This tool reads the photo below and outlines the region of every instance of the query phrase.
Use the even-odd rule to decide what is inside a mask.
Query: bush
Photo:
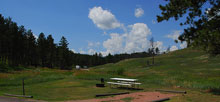
[[[0,63],[0,72],[8,72],[9,68],[6,64]]]
[[[28,69],[22,66],[10,66],[6,64],[0,62],[0,72],[4,72],[2,73],[13,71],[20,71],[26,69]]]
[[[115,72],[116,72],[117,75],[124,75],[125,70],[123,69],[125,68],[117,68]]]
[[[123,69],[125,68],[116,68],[112,69],[106,72],[109,74],[114,75],[124,75],[125,70]]]

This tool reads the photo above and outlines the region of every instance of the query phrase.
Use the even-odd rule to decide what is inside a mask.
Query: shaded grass
[[[215,95],[220,95],[220,88],[216,89],[218,88],[213,88],[209,91]]]

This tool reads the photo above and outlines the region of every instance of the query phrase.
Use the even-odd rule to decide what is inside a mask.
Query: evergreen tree
[[[44,33],[40,33],[38,38],[37,41],[38,48],[38,52],[40,59],[39,57],[40,64],[42,67],[46,67],[46,63],[47,49],[47,44],[46,39]]]
[[[68,46],[68,42],[64,36],[62,36],[62,37],[59,44],[59,50],[60,64],[60,68],[63,69],[70,69],[71,66],[69,66],[70,64],[70,60],[68,59],[70,59]]]
[[[201,46],[206,51],[212,54],[217,55],[215,54],[220,54],[220,4],[220,0],[164,0],[169,2],[165,6],[161,5],[159,6],[162,11],[161,15],[157,15],[157,22],[161,22],[165,20],[169,20],[171,18],[175,18],[175,20],[178,20],[183,17],[187,17],[185,22],[181,22],[180,25],[189,25],[188,28],[184,29],[184,30],[183,34],[179,37],[179,40],[187,42],[188,46]],[[208,5],[210,6],[205,6],[204,4]]]
[[[54,62],[55,58],[55,48],[56,48],[54,43],[54,39],[53,39],[52,35],[48,35],[47,40],[47,50],[48,48],[47,53],[47,67],[52,68],[53,68],[54,63],[55,61]]]
[[[29,65],[36,66],[38,62],[37,51],[36,38],[34,36],[32,31],[30,30],[28,30],[26,36],[26,50],[25,48],[26,54],[25,52],[26,56],[26,60],[24,61],[28,62],[27,65]]]
[[[113,57],[110,52],[107,57],[106,55],[106,63],[113,63],[114,62]]]
[[[22,26],[18,27],[16,23],[12,22],[11,20],[9,17],[9,22],[11,22],[9,25],[9,29],[7,33],[8,34],[10,34],[8,50],[9,54],[8,59],[9,65],[13,66],[17,66],[22,63],[23,63],[23,60],[22,60],[25,56],[24,57],[25,51],[24,47],[26,46],[23,46],[25,42],[24,35],[26,32],[26,28],[25,30],[24,26]]]
[[[62,49],[68,50],[68,44],[69,44],[65,37],[63,36],[62,35],[59,45]]]

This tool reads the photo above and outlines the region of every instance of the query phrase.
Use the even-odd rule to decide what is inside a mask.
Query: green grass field
[[[90,69],[90,71],[75,70],[69,71],[64,71],[60,70],[43,68],[33,69],[27,69],[27,70],[8,73],[0,73],[0,95],[3,95],[3,93],[18,94],[22,94],[22,79],[25,78],[25,87],[27,95],[33,95],[35,99],[50,101],[60,101],[69,100],[88,99],[93,98],[97,94],[106,93],[121,92],[134,91],[122,89],[112,89],[108,87],[103,88],[99,88],[95,87],[95,83],[100,83],[100,78],[104,78],[106,82],[112,77],[116,77],[135,78],[139,79],[143,85],[141,85],[142,91],[153,91],[156,89],[184,90],[189,93],[183,96],[182,95],[172,98],[170,102],[182,101],[183,102],[206,102],[210,101],[214,102],[220,100],[220,56],[211,57],[199,50],[191,49],[187,49],[181,50],[162,55],[156,56],[155,59],[155,65],[148,66],[147,61],[152,61],[151,58],[142,58],[130,59],[115,63],[108,64],[95,67]]]

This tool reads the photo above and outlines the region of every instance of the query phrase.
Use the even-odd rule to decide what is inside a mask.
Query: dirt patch
[[[177,94],[163,94],[159,92],[138,92],[134,93],[121,95],[119,95],[112,97],[97,99],[80,100],[64,101],[67,102],[107,102],[105,101],[110,102],[124,102],[124,100],[122,99],[130,98],[132,99],[131,102],[147,102],[159,99],[166,98],[170,97],[177,96]]]
[[[0,78],[8,78],[8,74],[4,73],[0,73]]]

